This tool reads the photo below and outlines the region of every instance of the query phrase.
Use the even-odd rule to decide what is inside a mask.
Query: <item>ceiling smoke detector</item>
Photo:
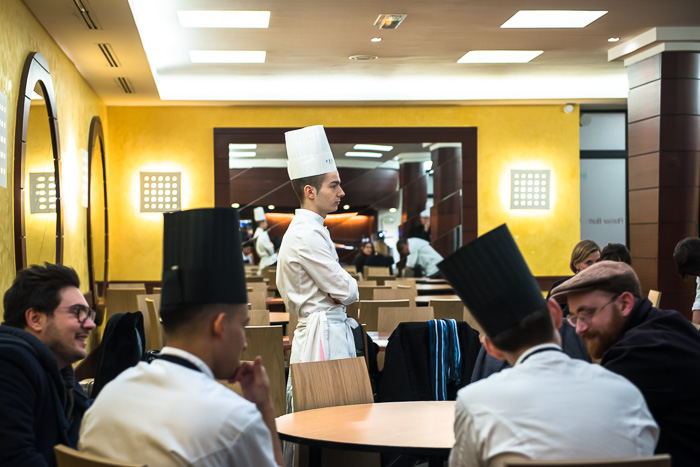
[[[379,27],[379,29],[397,29],[400,24],[404,21],[408,14],[380,14],[376,20],[374,25]]]
[[[377,60],[379,56],[367,55],[353,55],[348,57],[350,60],[363,61]]]

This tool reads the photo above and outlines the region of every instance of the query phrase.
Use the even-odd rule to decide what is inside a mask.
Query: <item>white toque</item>
[[[332,152],[322,125],[315,125],[292,131],[286,132],[285,136],[288,159],[288,173],[291,180],[333,172],[337,170]]]
[[[254,208],[254,220],[257,222],[267,221],[266,220],[265,212],[263,207],[258,207]]]

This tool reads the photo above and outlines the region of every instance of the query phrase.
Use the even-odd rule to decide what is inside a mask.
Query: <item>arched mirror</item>
[[[105,148],[103,128],[100,117],[94,116],[91,122],[89,134],[88,159],[88,183],[89,197],[87,213],[87,244],[88,270],[93,306],[98,312],[95,323],[100,324],[103,318],[105,289],[108,278],[108,225]]]
[[[55,95],[48,66],[41,53],[33,52],[28,55],[23,68],[17,109],[14,160],[14,188],[15,260],[18,271],[32,264],[41,264],[45,262],[62,264],[63,228],[61,215],[62,207],[60,192],[61,185],[60,150]]]

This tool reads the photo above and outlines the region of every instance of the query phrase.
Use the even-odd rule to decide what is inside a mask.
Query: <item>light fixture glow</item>
[[[234,203],[230,206],[233,208],[239,208],[240,206],[240,204],[238,203]]]
[[[378,37],[373,37],[375,38],[371,38],[370,41],[374,43],[381,42],[382,40],[382,38]]]
[[[349,210],[350,208],[351,207],[347,204],[345,204],[344,206],[343,204],[343,209],[345,210]]]
[[[266,51],[243,51],[221,50],[190,50],[190,59],[192,63],[265,63]]]
[[[268,205],[268,210],[274,210],[275,208],[275,206],[271,204],[272,205]]]
[[[543,51],[527,51],[505,50],[476,50],[468,52],[457,61],[457,63],[527,63],[543,53]]]
[[[607,13],[607,11],[560,10],[520,10],[503,24],[500,28],[584,28]]]
[[[355,157],[374,158],[381,158],[382,154],[380,153],[366,152],[350,151],[345,153],[345,156],[350,157]]]
[[[242,144],[230,143],[229,146],[229,151],[251,150],[257,149],[257,144]]]
[[[363,151],[361,150],[374,151],[389,151],[393,150],[393,146],[386,145],[366,144],[355,144],[352,149]]]
[[[389,211],[390,213],[394,213],[398,210],[395,208],[390,208]]]
[[[432,160],[428,160],[423,162],[424,171],[429,172],[431,171],[433,166],[433,162]]]
[[[256,152],[254,151],[230,151],[229,154],[229,158],[249,158],[256,157]]]
[[[608,42],[617,42],[621,39],[618,37],[612,37],[608,39]]]
[[[188,11],[177,11],[178,18],[182,27],[199,28],[269,28],[270,11],[236,11],[232,10],[224,11],[218,11],[188,10]]]

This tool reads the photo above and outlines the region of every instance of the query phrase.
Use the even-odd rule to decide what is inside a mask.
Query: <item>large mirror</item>
[[[103,317],[105,290],[108,279],[108,222],[107,199],[106,172],[105,164],[106,160],[103,128],[100,117],[94,116],[91,122],[89,134],[88,159],[88,187],[89,193],[87,214],[87,244],[88,270],[90,285],[90,290],[94,308],[99,311],[96,320],[96,324],[101,324]]]
[[[16,269],[21,270],[32,264],[41,264],[45,262],[61,264],[63,259],[62,249],[63,233],[61,217],[62,208],[60,192],[60,151],[55,96],[48,65],[40,53],[32,52],[27,57],[21,78],[17,112],[14,159],[15,229],[15,255]]]

